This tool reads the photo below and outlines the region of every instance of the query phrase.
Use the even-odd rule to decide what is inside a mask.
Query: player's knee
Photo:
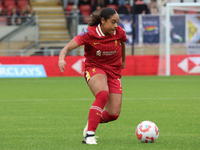
[[[115,109],[111,111],[109,111],[107,112],[111,115],[116,115],[117,116],[118,115],[119,117],[121,110],[121,108],[117,109]]]
[[[121,110],[121,108],[117,110],[115,114],[116,115],[118,115],[119,117]]]

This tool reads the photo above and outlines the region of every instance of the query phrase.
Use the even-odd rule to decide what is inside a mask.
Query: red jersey
[[[101,29],[100,24],[97,26],[90,26],[83,32],[75,37],[74,38],[79,45],[85,45],[84,50],[85,52],[84,56],[86,57],[85,64],[85,69],[87,70],[92,67],[96,67],[101,69],[104,70],[107,74],[113,78],[121,78],[121,73],[122,63],[121,65],[122,47],[120,43],[121,41],[124,42],[128,39],[127,38],[125,32],[119,25],[113,35],[104,35],[104,34]]]

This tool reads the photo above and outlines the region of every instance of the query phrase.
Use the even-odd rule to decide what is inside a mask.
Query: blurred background
[[[57,67],[57,61],[60,50],[75,36],[85,30],[91,13],[95,11],[99,11],[103,8],[108,7],[112,7],[118,12],[120,19],[118,24],[124,28],[127,36],[126,49],[127,60],[126,65],[126,69],[122,71],[124,75],[191,75],[200,75],[200,30],[200,0],[0,0],[0,60],[1,66],[11,64],[39,64],[43,65],[47,76],[81,76],[84,69],[84,47],[82,46],[71,52],[68,61],[69,65],[66,73],[60,73]],[[178,5],[171,7],[168,12],[166,8],[168,3],[175,3]],[[169,27],[169,32],[168,43],[166,43],[167,39],[166,28],[167,24]],[[7,69],[0,68],[0,75],[4,75]],[[166,14],[170,14],[170,23],[166,21]],[[177,4],[185,4],[189,3],[193,6],[180,6]],[[170,74],[167,74],[167,68],[166,64],[170,66]],[[167,61],[167,55],[170,55],[170,62]],[[167,45],[170,48],[167,50]]]

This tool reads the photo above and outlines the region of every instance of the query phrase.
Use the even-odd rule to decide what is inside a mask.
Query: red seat
[[[186,13],[182,10],[174,10],[174,13],[177,14],[184,14]]]
[[[74,5],[67,5],[65,10],[67,11],[71,11],[73,6]]]
[[[125,5],[129,12],[130,14],[131,10],[131,6],[128,4]]]
[[[17,7],[15,1],[16,0],[4,0],[4,6],[6,7],[6,11],[8,16],[10,15],[13,7],[15,7],[17,11]]]
[[[89,5],[81,5],[80,4],[79,9],[82,15],[90,15],[91,13],[91,6]]]
[[[21,5],[19,8],[20,15],[23,15],[23,10],[26,6],[28,4],[24,5]]]
[[[199,9],[196,7],[188,7],[189,10],[185,12],[187,13],[185,14],[198,14],[197,10]]]
[[[65,11],[67,11],[66,15],[68,16],[70,11],[72,10],[73,5],[67,5],[65,9]]]
[[[1,15],[4,11],[4,5],[3,7],[0,3],[0,13]]]
[[[6,7],[16,5],[15,0],[4,0],[4,6]]]
[[[22,11],[27,4],[25,5],[23,5],[19,6],[20,11]]]
[[[90,18],[91,10],[91,6],[89,5],[80,5],[79,8],[80,11],[82,16],[83,16],[83,21],[86,23],[88,23],[88,21]]]
[[[14,6],[17,11],[17,6],[15,5],[10,5],[6,7],[7,15],[10,16],[12,12],[12,9]]]
[[[18,0],[17,2],[17,6],[21,7],[20,8],[25,6],[25,5],[29,4],[29,1],[27,0]]]
[[[28,5],[29,5],[29,1],[27,0],[18,0],[17,6],[19,6],[20,15],[24,14],[22,13],[24,12],[22,12],[24,8]]]
[[[109,4],[105,6],[108,7],[115,9],[117,12],[118,10],[118,6],[115,4]]]
[[[198,12],[196,11],[188,11],[185,13],[190,14],[198,14]]]

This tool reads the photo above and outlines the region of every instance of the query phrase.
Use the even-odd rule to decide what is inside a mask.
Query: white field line
[[[63,101],[82,101],[86,100],[84,101],[90,100],[94,100],[94,98],[77,98],[75,99],[9,99],[7,100],[3,99],[1,100],[0,98],[0,101],[52,101],[56,100],[54,101],[60,101],[58,100]],[[124,100],[177,100],[175,99],[182,100],[195,100],[199,99],[200,101],[200,97],[198,98],[199,97],[187,98],[172,98],[168,97],[170,98],[122,98],[122,102]]]
[[[50,80],[52,81],[48,80],[43,81],[45,80],[40,81],[42,80],[37,80],[37,78],[34,79],[34,77],[32,81],[22,80],[21,79],[17,80],[18,79],[11,81],[8,82],[27,82],[25,83],[30,82],[30,83],[33,82],[35,83],[36,82],[42,83],[41,82],[47,83],[46,82],[52,83],[53,81],[53,83],[56,82],[81,82],[86,80],[83,80],[85,79],[76,81],[64,80],[59,80],[61,81],[54,80]],[[179,79],[175,80],[171,80],[165,79],[167,80],[143,80],[142,82],[145,82],[143,81],[148,82],[200,82],[200,80],[195,79],[187,80],[177,80]],[[122,83],[129,82],[129,83],[131,82],[126,80],[124,80],[122,78]],[[142,81],[135,80],[130,81],[132,82],[133,83],[137,82],[141,82]],[[0,82],[4,82],[3,79],[0,79],[1,80],[3,80]]]

